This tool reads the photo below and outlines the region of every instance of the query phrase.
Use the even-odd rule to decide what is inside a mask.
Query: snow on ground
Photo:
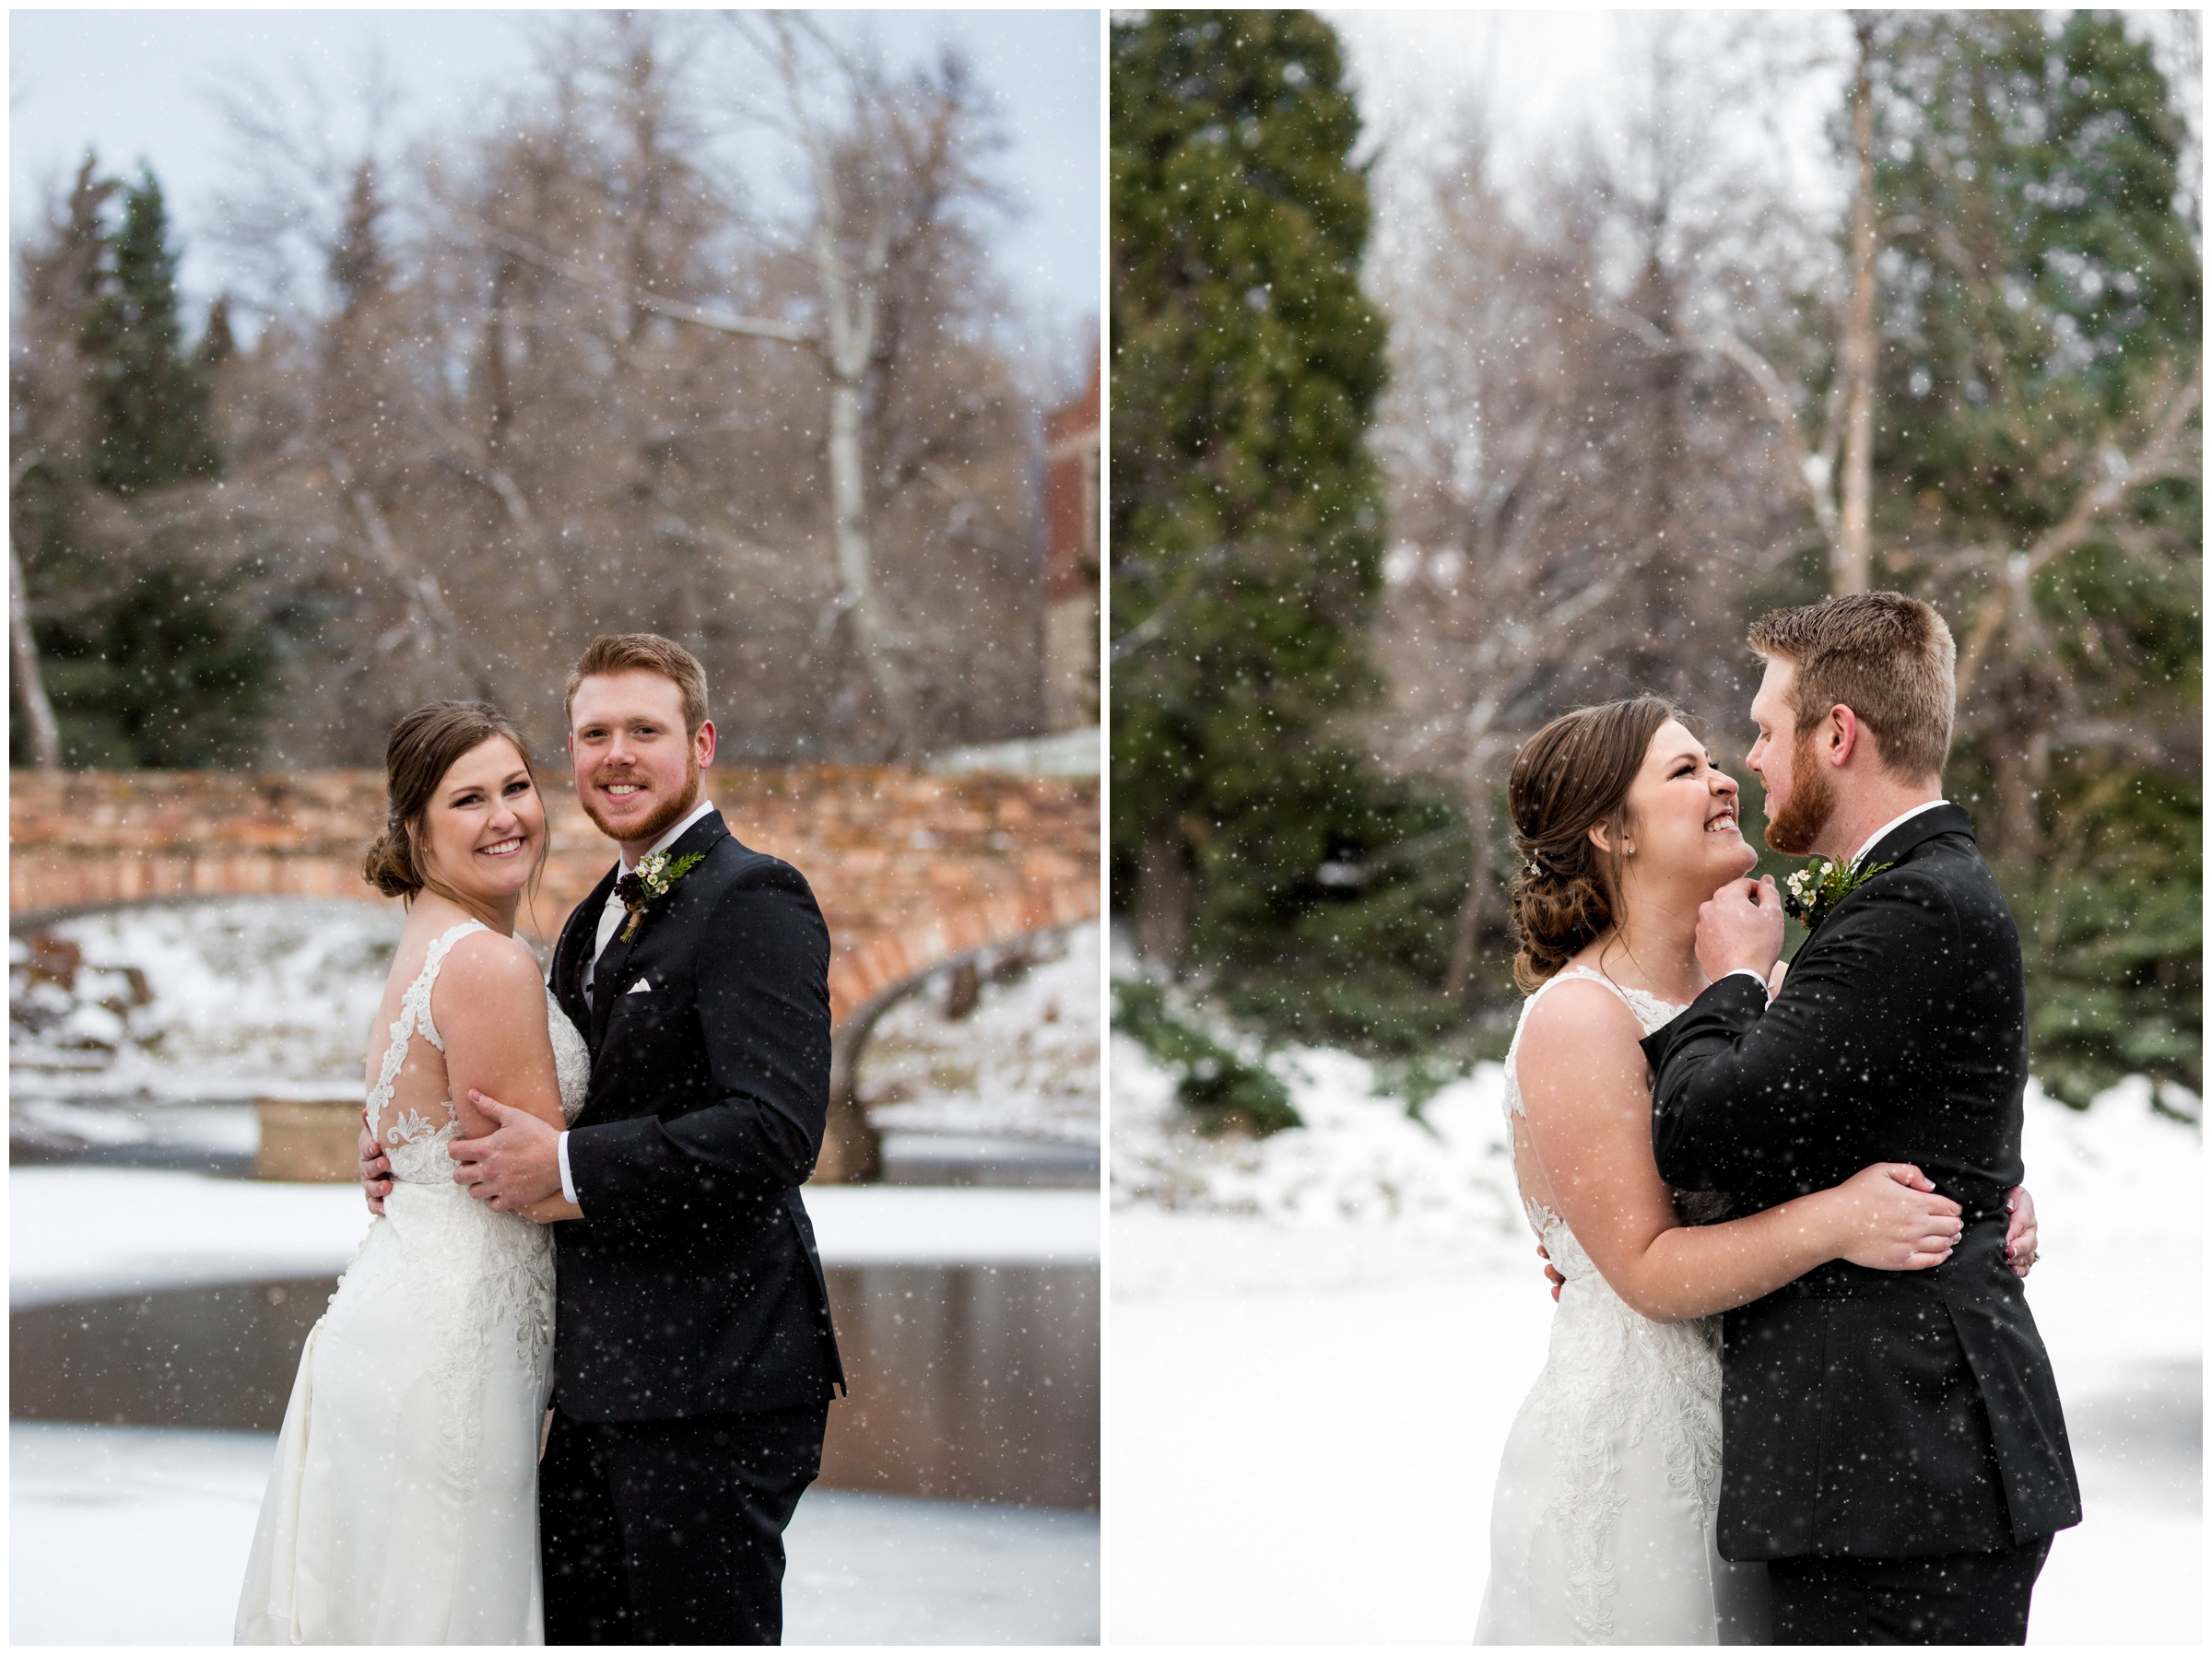
[[[371,1221],[354,1186],[256,1182],[159,1170],[28,1166],[9,1174],[9,1295],[13,1309],[76,1298],[230,1282],[335,1275],[345,1268]],[[1082,1264],[1100,1257],[1100,1202],[1089,1191],[814,1185],[804,1195],[825,1264]]]
[[[10,1637],[17,1644],[228,1643],[243,1567],[275,1450],[275,1435],[16,1423],[10,1426]],[[1025,1509],[818,1489],[805,1495],[787,1534],[786,1641],[796,1644],[1032,1644],[1093,1642],[1098,1637],[1099,1523],[1095,1513]]]
[[[864,1050],[858,1082],[873,1123],[886,1131],[988,1134],[1097,1145],[1100,1133],[1100,928],[1091,922],[1043,942],[1045,952],[1025,970],[982,985],[975,1007],[959,1019],[947,1017],[944,979],[893,1006],[877,1025]]]
[[[1260,1141],[1202,1139],[1176,1119],[1168,1081],[1130,1041],[1115,1041],[1112,1075],[1114,1207],[1109,1245],[1112,1544],[1109,1637],[1128,1643],[1465,1642],[1486,1580],[1490,1489],[1512,1416],[1543,1364],[1552,1306],[1512,1192],[1499,1109],[1502,1073],[1491,1064],[1430,1101],[1426,1130],[1373,1090],[1367,1065],[1340,1052],[1292,1052],[1281,1068],[1307,1127]],[[2037,1643],[2197,1643],[2202,1633],[2202,1133],[2150,1113],[2146,1086],[2120,1086],[2081,1116],[2030,1092],[2024,1151],[2043,1234],[2030,1295],[2065,1401],[2088,1520],[2058,1538],[2038,1590],[2030,1637]]]

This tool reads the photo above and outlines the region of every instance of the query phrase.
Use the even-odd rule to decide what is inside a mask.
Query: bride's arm
[[[471,1090],[524,1111],[559,1131],[566,1129],[547,1018],[545,990],[534,959],[521,943],[491,933],[474,933],[453,948],[432,990],[432,1017],[444,1041],[449,1093],[464,1137],[480,1137],[494,1130],[496,1122],[470,1101]],[[582,1216],[574,1204],[557,1195],[513,1210],[540,1223]]]
[[[1600,1274],[1630,1307],[1653,1320],[1671,1321],[1717,1313],[1764,1296],[1821,1263],[1842,1257],[1875,1268],[1924,1268],[1943,1262],[1959,1229],[1957,1203],[1936,1193],[1915,1168],[1887,1165],[1869,1168],[1841,1185],[1726,1224],[1684,1227],[1653,1157],[1651,1086],[1636,1021],[1618,999],[1597,984],[1567,983],[1550,992],[1522,1029],[1515,1062],[1532,1143],[1558,1208]]]

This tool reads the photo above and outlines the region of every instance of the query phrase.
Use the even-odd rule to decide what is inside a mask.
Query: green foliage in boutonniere
[[[1800,921],[1809,931],[1818,926],[1839,901],[1878,874],[1894,865],[1886,863],[1862,869],[1851,869],[1828,859],[1815,858],[1807,866],[1790,874],[1785,883],[1783,900],[1785,913]]]
[[[634,870],[623,874],[617,882],[613,893],[623,904],[629,916],[618,940],[627,944],[635,940],[647,905],[662,898],[703,858],[703,853],[691,853],[672,860],[665,850],[643,856]]]

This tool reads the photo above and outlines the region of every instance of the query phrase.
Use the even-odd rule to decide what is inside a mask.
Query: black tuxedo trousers
[[[568,1162],[582,1217],[556,1227],[555,1418],[539,1477],[548,1642],[776,1642],[781,1631],[782,1532],[819,1463],[828,1403],[842,1382],[824,1280],[800,1189],[813,1169],[825,1129],[830,1070],[829,934],[808,886],[794,868],[742,846],[711,813],[669,847],[670,857],[700,859],[598,957],[588,1001],[582,983],[616,870],[571,913],[554,952],[551,990],[592,1050],[590,1091],[568,1138]]]
[[[780,1410],[639,1422],[580,1424],[556,1412],[540,1470],[540,1543],[543,1555],[546,1637],[548,1644],[778,1644],[782,1631],[783,1532],[805,1489],[818,1473],[825,1431],[827,1403]]]
[[[1717,1538],[1722,1555],[1739,1562],[1789,1558],[1921,1558],[2011,1552],[2081,1520],[2078,1493],[2055,1384],[2022,1286],[2004,1259],[2005,1193],[2022,1180],[2019,1143],[2027,1068],[2025,984],[2017,930],[1960,808],[1945,804],[1905,821],[1869,849],[1859,865],[1874,871],[1808,936],[1771,1005],[1760,986],[1740,974],[1711,985],[1683,1014],[1643,1041],[1654,1074],[1654,1150],[1661,1176],[1679,1189],[1730,1191],[1736,1211],[1760,1210],[1841,1181],[1874,1161],[1911,1161],[1964,1209],[1966,1233],[1952,1258],[1929,1271],[1885,1273],[1833,1262],[1724,1317],[1723,1480]]]

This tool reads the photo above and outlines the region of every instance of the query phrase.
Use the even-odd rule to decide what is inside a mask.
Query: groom
[[[1724,1472],[1717,1539],[1724,1557],[1769,1563],[1778,1643],[2019,1643],[2052,1532],[2080,1521],[2079,1496],[2051,1368],[2019,1282],[2005,1259],[2006,1192],[2023,1178],[2019,1146],[2028,1065],[2023,966],[2017,930],[1961,808],[1942,800],[1940,780],[1951,736],[1954,648],[1944,621],[1924,603],[1877,592],[1766,616],[1749,635],[1767,669],[1752,710],[1759,733],[1748,761],[1767,788],[1768,843],[1787,855],[1818,854],[1855,870],[1841,897],[1811,914],[1812,930],[1771,1004],[1766,982],[1783,945],[1783,915],[1772,882],[1735,881],[1700,910],[1697,953],[1712,983],[1681,1015],[1642,1042],[1654,1072],[1654,1144],[1660,1174],[1677,1188],[1730,1191],[1739,1211],[1759,1210],[1839,1182],[1872,1160],[1912,1161],[1963,1207],[1967,1228],[1953,1257],[1925,1273],[1880,1273],[1836,1261],[1724,1319]]]
[[[549,987],[592,1051],[591,1086],[572,1130],[560,1133],[525,1112],[481,1098],[498,1131],[454,1145],[458,1180],[502,1211],[559,1193],[582,1211],[558,1227],[554,1411],[539,1472],[547,1643],[779,1643],[783,1531],[820,1463],[829,1401],[842,1380],[821,1269],[799,1188],[812,1172],[824,1133],[830,1070],[829,933],[798,871],[736,841],[700,788],[716,745],[700,663],[682,646],[650,633],[596,638],[568,678],[569,745],[579,801],[622,857],[569,917],[554,953]]]

